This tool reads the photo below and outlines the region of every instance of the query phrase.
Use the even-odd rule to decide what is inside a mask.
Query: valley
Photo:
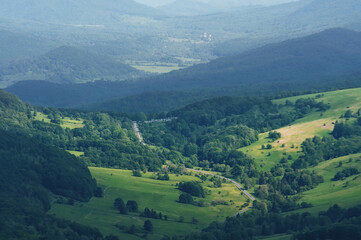
[[[260,240],[361,240],[361,0],[78,0],[0,1],[0,239],[19,240]]]

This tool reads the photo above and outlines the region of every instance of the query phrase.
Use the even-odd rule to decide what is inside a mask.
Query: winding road
[[[144,142],[139,130],[138,126],[136,122],[133,122],[133,128],[138,138],[140,143],[144,145],[146,145],[145,142]]]
[[[219,175],[211,173],[205,171],[188,168],[186,169],[189,171],[196,172],[200,173],[217,177],[223,179],[232,183],[239,189],[252,201],[256,200],[251,194],[242,187],[239,183],[232,179]],[[133,122],[133,128],[141,144],[146,145],[146,144],[141,136],[140,131],[136,122]],[[235,216],[236,216],[247,211],[251,209],[253,207],[248,207],[235,214]]]

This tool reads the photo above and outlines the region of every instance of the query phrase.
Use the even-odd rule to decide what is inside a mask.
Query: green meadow
[[[147,173],[140,177],[133,177],[131,171],[123,170],[99,168],[90,168],[91,173],[104,190],[104,198],[93,198],[87,203],[76,202],[73,206],[65,204],[53,204],[50,213],[66,219],[70,219],[83,224],[99,228],[104,235],[113,234],[118,236],[122,239],[141,239],[145,233],[141,233],[144,222],[147,218],[140,217],[138,213],[131,213],[127,215],[121,215],[113,207],[113,203],[116,198],[120,197],[126,202],[129,200],[136,200],[139,206],[139,211],[143,211],[147,207],[168,216],[168,220],[150,219],[153,225],[154,229],[152,233],[148,234],[146,239],[160,239],[164,236],[180,235],[194,231],[199,231],[213,221],[223,221],[228,216],[233,216],[242,209],[242,205],[248,200],[233,184],[227,183],[223,183],[221,188],[212,188],[212,183],[208,180],[201,184],[207,189],[208,193],[204,201],[210,204],[213,200],[224,199],[229,205],[222,205],[202,207],[187,204],[177,203],[180,192],[175,185],[181,181],[201,181],[198,177],[185,175],[179,176],[170,173],[170,181],[162,181],[151,178],[154,173]],[[124,233],[134,224],[139,231],[138,234],[132,235]],[[192,217],[198,221],[196,224],[192,223]],[[183,222],[179,221],[183,217]]]
[[[60,122],[60,126],[65,129],[66,128],[72,129],[85,127],[84,126],[84,121],[81,119],[74,119],[67,117],[63,117]],[[34,116],[34,120],[38,121],[42,121],[48,123],[52,122],[51,121],[51,119],[45,114],[41,112],[36,112],[36,116]]]
[[[287,162],[292,163],[301,153],[301,143],[307,138],[311,138],[316,135],[321,137],[329,135],[333,131],[335,121],[353,121],[353,119],[347,120],[341,117],[348,109],[356,113],[361,107],[361,88],[355,89],[351,89],[299,96],[275,100],[273,102],[279,104],[283,104],[286,100],[295,101],[300,98],[315,98],[318,94],[317,101],[322,101],[330,105],[330,109],[324,112],[315,111],[287,126],[275,130],[281,133],[281,138],[273,142],[272,140],[267,138],[268,132],[259,135],[259,140],[251,145],[240,149],[242,151],[254,157],[260,169],[264,171],[268,171],[284,157],[287,159],[290,154],[292,159]],[[335,174],[344,167],[361,166],[361,161],[356,160],[360,158],[361,154],[356,154],[335,159],[323,162],[310,170],[314,170],[324,177],[325,181],[317,187],[304,193],[301,201],[312,203],[314,207],[300,210],[297,212],[302,212],[306,211],[314,213],[325,210],[336,203],[343,207],[350,207],[361,203],[361,178],[354,176],[341,181],[331,181]],[[262,149],[262,145],[266,145],[271,144],[273,149]],[[340,168],[337,168],[337,164],[341,161],[345,164]],[[348,162],[350,158],[354,161]]]
[[[361,174],[351,176],[343,180],[335,181],[332,180],[336,173],[347,167],[355,167],[361,170],[361,153],[358,153],[338,158],[323,162],[314,168],[310,168],[311,171],[315,170],[324,177],[324,183],[319,184],[317,187],[307,192],[303,193],[302,201],[313,204],[313,207],[305,209],[299,212],[307,211],[308,212],[315,213],[326,210],[336,203],[342,207],[346,208],[361,204]],[[342,165],[340,168],[340,161]]]
[[[357,88],[353,89],[350,89],[314,94],[293,97],[275,100],[273,102],[277,104],[284,104],[288,100],[294,103],[297,99],[304,98],[314,98],[318,95],[316,101],[321,101],[330,105],[330,109],[324,112],[314,111],[302,118],[289,125],[275,130],[281,133],[282,137],[274,142],[267,138],[268,132],[259,135],[259,140],[251,145],[240,149],[242,151],[254,157],[261,168],[267,171],[271,169],[273,165],[279,162],[282,158],[291,155],[294,160],[298,157],[301,150],[301,144],[305,139],[317,136],[323,137],[328,135],[332,132],[335,122],[348,110],[355,112],[361,108],[361,88]],[[272,144],[272,150],[261,149],[262,145]]]

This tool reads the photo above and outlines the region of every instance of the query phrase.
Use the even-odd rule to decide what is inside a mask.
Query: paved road
[[[146,145],[146,143],[144,142],[139,130],[138,126],[136,122],[133,122],[133,128],[138,138],[140,143],[144,145]]]

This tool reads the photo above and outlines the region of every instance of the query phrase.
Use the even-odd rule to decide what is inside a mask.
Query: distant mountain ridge
[[[300,37],[319,32],[326,29],[339,27],[340,28],[351,28],[357,31],[361,26],[361,2],[357,0],[331,0],[327,1],[321,0],[301,0],[296,2],[265,8],[260,8],[245,12],[238,11],[230,14],[221,13],[213,17],[219,19],[219,25],[224,26],[233,19],[233,24],[229,24],[228,28],[233,31],[237,31],[245,35],[241,38],[238,38],[226,41],[217,45],[214,50],[214,54],[218,56],[225,56],[234,55],[252,47],[258,47],[263,43],[272,43],[288,39],[291,34],[293,37]],[[200,27],[207,24],[210,20],[209,17],[198,17],[192,21]]]
[[[19,78],[24,80],[31,79],[47,80],[52,82],[61,83],[72,83],[92,81],[98,79],[117,80],[121,80],[126,78],[130,78],[134,75],[141,73],[131,66],[117,62],[110,57],[92,53],[78,48],[72,47],[64,46],[52,50],[45,54],[35,58],[16,62],[0,70],[0,76],[3,80],[2,85],[14,83]]]
[[[164,16],[164,14],[158,10],[138,3],[132,0],[75,0],[39,0],[35,1],[23,0],[16,0],[10,1],[4,0],[0,0],[0,14],[1,18],[14,19],[19,19],[50,23],[87,24],[103,24],[112,22],[116,22],[119,17],[123,15],[134,15],[146,17],[157,17]]]
[[[38,82],[22,82],[5,89],[16,94],[23,100],[37,105],[62,106],[76,106],[118,98],[122,98],[146,92],[179,91],[189,91],[206,93],[210,96],[233,95],[259,95],[274,94],[286,91],[304,91],[314,89],[328,89],[334,87],[351,87],[360,85],[361,67],[361,33],[345,29],[330,29],[317,34],[265,46],[235,56],[219,58],[206,64],[198,65],[185,69],[142,80],[113,83],[107,82],[97,82],[89,84],[63,85],[64,86]],[[68,97],[64,98],[64,95],[59,96],[60,92],[65,92]],[[155,95],[150,95],[152,100],[156,99]],[[135,99],[135,104],[139,100]]]

